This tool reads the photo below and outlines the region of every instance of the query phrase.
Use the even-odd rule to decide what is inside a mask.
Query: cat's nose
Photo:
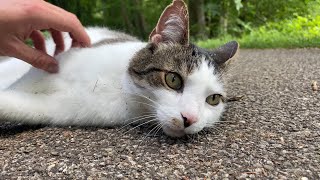
[[[181,113],[182,118],[184,123],[184,127],[186,128],[197,122],[197,117],[194,115],[187,113]]]

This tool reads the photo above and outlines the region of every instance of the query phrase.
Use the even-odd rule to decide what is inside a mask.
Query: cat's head
[[[230,59],[235,55],[238,49],[238,43],[233,41],[226,44],[217,49],[210,51],[197,47],[189,42],[189,19],[186,4],[181,0],[174,0],[172,4],[167,7],[162,14],[157,25],[150,35],[150,43],[136,54],[132,60],[128,69],[129,75],[133,81],[135,86],[139,93],[151,98],[149,101],[150,105],[156,113],[156,118],[162,126],[163,131],[168,135],[178,137],[187,134],[197,133],[205,127],[211,126],[218,121],[224,110],[225,104],[225,94],[220,77],[221,73],[227,62]]]

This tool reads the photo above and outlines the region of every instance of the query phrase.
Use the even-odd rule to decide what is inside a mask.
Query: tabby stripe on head
[[[166,72],[168,71],[156,68],[151,68],[147,69],[143,71],[139,71],[139,72],[134,69],[133,68],[133,72],[139,75],[146,75],[155,71],[160,72]]]
[[[134,68],[130,68],[129,71],[129,73],[133,79],[135,83],[135,84],[141,88],[148,86],[155,87],[165,87],[165,85],[162,78],[167,71],[165,70],[155,68],[151,68],[143,70],[137,70]]]

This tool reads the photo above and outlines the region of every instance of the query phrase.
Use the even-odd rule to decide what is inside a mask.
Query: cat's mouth
[[[167,136],[176,137],[181,137],[187,134],[185,133],[184,129],[178,129],[167,126],[163,126],[163,128],[162,128],[165,134],[169,135]]]
[[[191,134],[195,133],[193,129],[194,129],[194,126],[190,127],[190,125],[186,126],[186,125],[182,119],[174,118],[172,118],[170,122],[169,120],[170,123],[164,125],[162,128],[165,134],[172,137],[181,137],[186,135],[187,134]]]

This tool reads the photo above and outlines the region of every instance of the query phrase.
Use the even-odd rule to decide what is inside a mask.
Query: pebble
[[[52,164],[47,167],[47,171],[49,171],[50,172],[52,168],[53,168],[57,165],[56,164]]]
[[[236,149],[240,148],[239,147],[239,145],[235,143],[233,143],[232,145],[231,143],[231,148]]]
[[[319,90],[318,86],[317,81],[313,81],[312,84],[312,90],[314,91],[318,91]]]
[[[60,154],[56,151],[53,151],[49,153],[54,156],[58,156]]]
[[[271,161],[266,161],[266,164],[269,165],[273,165],[275,164]]]
[[[243,173],[237,178],[240,179],[244,179],[248,177],[248,174],[247,173]]]
[[[267,170],[271,170],[269,171],[274,170],[274,167],[269,165],[264,165],[263,167]]]
[[[286,167],[289,167],[293,165],[289,162],[287,161],[282,164]]]
[[[117,174],[116,177],[119,178],[123,178],[125,176],[122,174]]]

